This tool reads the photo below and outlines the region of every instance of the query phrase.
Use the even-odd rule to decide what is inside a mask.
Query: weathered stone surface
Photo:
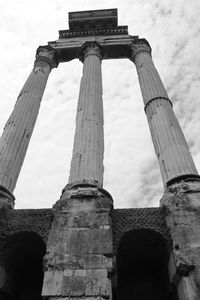
[[[56,271],[46,271],[45,274],[42,293],[43,294],[47,296],[55,295],[61,295],[62,286],[63,282],[63,271],[59,271],[55,270]]]
[[[185,266],[189,271],[185,273],[181,277],[177,287],[180,300],[196,300],[200,299],[200,245],[199,241],[200,233],[200,181],[186,182],[182,181],[169,187],[161,200],[161,204],[166,207],[166,221],[170,231],[173,242],[173,248],[169,268],[170,276],[172,279],[180,266]]]
[[[72,255],[76,255],[80,253],[85,253],[83,254],[92,253],[100,253],[104,254],[108,253],[112,253],[112,247],[111,243],[108,243],[109,239],[112,237],[111,232],[111,228],[107,229],[89,229],[79,228],[77,229],[66,229],[60,232],[56,232],[56,228],[55,231],[55,239],[53,244],[52,242],[52,247],[53,245],[56,253],[56,251],[60,252],[61,249],[58,249],[58,241],[63,244],[64,242],[64,245],[62,249],[64,251],[63,256],[66,252],[66,254],[71,253]]]
[[[92,269],[99,269],[101,268],[109,270],[112,268],[112,258],[106,256],[102,254],[80,254],[76,255],[67,254],[63,255],[59,255],[56,260],[56,266],[54,259],[48,256],[48,270],[52,270],[56,268],[60,269],[64,269],[70,272],[72,271],[70,270],[82,269],[84,269],[82,270],[94,268]],[[52,253],[54,252],[50,250],[51,254]]]
[[[86,282],[85,277],[80,276],[76,275],[77,276],[64,276],[62,286],[62,290],[61,295],[64,296],[75,296],[73,297],[78,296],[76,297],[84,296],[85,294],[86,286]]]
[[[112,268],[112,257],[113,253],[111,224],[110,211],[112,207],[111,199],[107,200],[105,196],[95,197],[87,196],[83,193],[84,197],[80,198],[73,198],[58,201],[54,209],[54,219],[48,241],[47,249],[46,262],[45,268],[46,268],[43,292],[42,296],[50,296],[55,291],[54,296],[61,296],[66,297],[101,296],[107,298],[111,296],[110,281],[108,275]],[[57,288],[56,280],[49,280],[49,272],[53,272],[56,270],[62,273],[60,281],[62,281],[62,286],[61,290]]]
[[[112,207],[113,207],[113,203],[112,198],[104,195],[100,192],[98,188],[94,187],[90,188],[85,187],[87,188],[75,188],[72,190],[78,190],[77,195],[78,196],[76,196],[72,194],[68,199],[67,191],[63,193],[60,200],[56,202],[57,203],[53,206],[54,212],[58,211],[60,215],[62,213],[67,213],[68,211],[73,212],[97,212],[105,212],[109,213]],[[87,190],[91,190],[88,193]]]
[[[79,210],[72,215],[71,213],[65,213],[59,216],[59,218],[55,218],[54,226],[57,228],[58,226],[61,227],[66,225],[67,223],[68,228],[91,228],[95,228],[108,229],[107,227],[110,223],[108,218],[107,217],[107,213],[103,213],[93,212],[90,213],[90,217],[88,218],[88,211],[82,212],[81,216]]]
[[[99,296],[105,298],[110,298],[111,288],[110,290],[111,285],[109,279],[107,278],[96,278],[95,276],[93,277],[87,278],[85,295],[88,296]]]

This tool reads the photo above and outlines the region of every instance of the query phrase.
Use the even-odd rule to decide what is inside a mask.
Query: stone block
[[[66,230],[62,233],[62,237],[59,244],[57,244],[57,248],[56,252],[60,252],[60,249],[63,248],[61,244],[65,239],[66,245],[65,254],[71,254],[76,255],[84,253],[85,254],[92,254],[92,253],[96,254],[100,253],[105,254],[112,254],[113,251],[112,246],[112,234],[110,228],[109,230],[103,229],[82,229],[84,230],[76,229],[72,229],[70,230]]]
[[[62,293],[61,291],[62,296],[68,296],[77,297],[84,296],[86,288],[86,284],[85,277],[75,276],[77,277],[64,276],[62,284]]]
[[[86,290],[85,295],[88,296],[99,296],[105,298],[109,298],[111,293],[110,288],[110,282],[108,278],[88,278],[87,276],[86,286]]]
[[[199,240],[200,234],[200,225],[195,225],[193,226],[189,226],[187,227],[188,237],[189,243],[192,247],[193,244],[197,246],[198,244],[200,248],[200,238]]]
[[[62,284],[63,280],[63,271],[46,271],[44,277],[42,293],[42,296],[54,296],[61,295]]]
[[[65,277],[70,276],[74,275],[73,274],[73,270],[67,270],[69,269],[65,270],[64,271],[64,275]]]
[[[86,274],[88,278],[106,278],[108,273],[106,269],[97,269],[93,270],[95,269],[89,269],[91,270],[86,270]]]
[[[77,277],[86,277],[86,275],[87,271],[82,269],[78,269],[80,270],[74,270],[74,276]]]
[[[62,263],[63,267],[63,269],[75,270],[76,269],[102,269],[100,268],[111,269],[112,267],[112,258],[110,257],[106,257],[102,254],[78,254],[76,255],[66,254],[63,259],[62,261],[56,260],[56,263]]]
[[[110,218],[107,212],[105,213],[106,212],[99,213],[95,211],[90,211],[92,212],[70,212],[63,214],[57,214],[57,215],[54,220],[54,227],[57,230],[65,228],[97,228],[101,226],[110,225]]]

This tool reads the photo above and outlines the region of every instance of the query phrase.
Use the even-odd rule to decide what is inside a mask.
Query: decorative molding
[[[59,61],[57,53],[51,46],[47,45],[48,46],[39,46],[36,52],[36,59],[34,65],[34,67],[39,66],[44,66],[44,64],[48,64],[49,65],[51,69],[57,67],[59,63]]]
[[[119,35],[128,35],[128,27],[126,26],[117,26],[119,27],[106,29],[107,28],[101,29],[97,29],[91,30],[93,29],[85,30],[78,30],[74,31],[70,30],[60,30],[59,33],[59,39],[66,39],[74,37],[78,37],[93,36],[100,36]]]
[[[151,48],[149,44],[145,39],[140,39],[142,40],[138,40],[138,42],[134,43],[131,44],[131,60],[134,61],[135,61],[136,56],[140,53],[145,52],[149,54],[150,56],[151,54]]]
[[[102,59],[102,51],[100,45],[96,42],[86,42],[81,48],[81,52],[79,58],[82,62],[86,59],[86,57],[93,55],[98,57],[101,61]]]
[[[72,184],[67,184],[63,190],[62,189],[62,194],[60,199],[64,199],[77,198],[77,195],[82,197],[84,196],[91,197],[89,196],[95,197],[100,196],[104,196],[111,199],[113,201],[111,194],[106,190],[100,187],[99,186],[98,181],[97,183],[98,185],[87,183],[80,181],[81,182],[76,182]]]
[[[146,102],[145,107],[144,105],[144,110],[146,113],[147,106],[153,102],[153,101],[158,100],[164,100],[169,102],[172,107],[173,107],[173,105],[170,99],[166,97],[158,96],[160,97],[156,97],[152,98]]]

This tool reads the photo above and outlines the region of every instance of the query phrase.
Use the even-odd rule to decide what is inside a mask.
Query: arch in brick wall
[[[42,286],[43,280],[43,257],[46,252],[46,246],[43,240],[37,233],[29,231],[22,231],[12,235],[1,244],[0,249],[0,278],[1,276],[0,285],[0,300],[23,300],[27,299],[32,300],[42,300],[41,293]]]
[[[138,229],[136,230],[131,230],[125,233],[121,238],[118,244],[116,259],[116,271],[113,282],[113,296],[118,300],[160,300],[177,300],[176,295],[171,293],[168,272],[169,248],[165,239],[156,231],[149,229]]]

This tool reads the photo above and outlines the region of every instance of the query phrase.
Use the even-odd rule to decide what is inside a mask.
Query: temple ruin
[[[172,102],[153,63],[151,46],[146,39],[129,35],[127,26],[118,26],[118,13],[116,8],[90,11],[69,12],[69,29],[59,31],[59,39],[38,48],[33,69],[19,94],[15,107],[5,126],[0,143],[0,300],[46,299],[51,300],[93,300],[98,299],[129,300],[200,300],[200,177],[195,166],[183,133],[173,110]],[[103,186],[103,168],[104,145],[102,83],[101,61],[106,59],[129,59],[131,64],[136,67],[146,114],[156,155],[159,162],[164,189],[159,208],[136,208],[114,209],[112,195]],[[83,65],[83,69],[77,109],[74,143],[69,179],[60,198],[51,209],[14,209],[15,198],[13,194],[34,127],[49,74],[55,67],[74,59],[79,59]]]

